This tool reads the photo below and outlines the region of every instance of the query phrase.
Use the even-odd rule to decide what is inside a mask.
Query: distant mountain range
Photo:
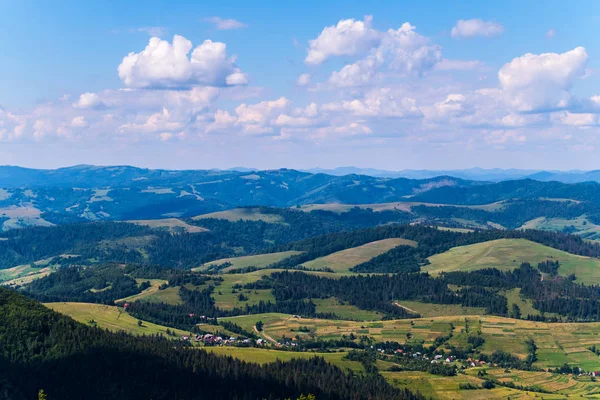
[[[340,167],[333,169],[325,169],[317,168],[305,170],[306,172],[315,173],[323,173],[331,175],[340,176],[351,174],[367,175],[376,177],[395,178],[402,177],[412,179],[427,179],[439,176],[449,176],[467,180],[496,182],[519,179],[532,179],[545,182],[554,181],[566,183],[577,183],[591,181],[600,182],[600,171],[582,171],[578,170],[564,171],[553,170],[551,171],[520,169],[505,169],[495,168],[491,169],[475,168],[456,170],[408,170],[392,171],[368,168],[346,167]]]
[[[399,202],[419,202],[464,205],[478,205],[517,199],[571,199],[600,206],[600,184],[588,181],[600,181],[600,171],[542,172],[527,175],[527,180],[519,176],[532,171],[475,169],[459,171],[403,171],[412,178],[374,176],[376,170],[360,170],[350,167],[333,170],[340,175],[304,172],[288,169],[257,171],[251,169],[237,170],[155,170],[124,166],[101,166],[79,165],[71,167],[49,170],[30,169],[10,166],[0,167],[0,226],[5,229],[34,225],[49,225],[83,221],[110,220],[151,219],[174,217],[187,217],[244,206],[296,207],[300,205],[336,203],[349,204],[365,204]],[[447,175],[415,179],[411,177],[421,174],[435,175],[442,172],[472,178],[468,179]],[[570,183],[554,182],[559,178]],[[361,173],[343,174],[352,171]]]

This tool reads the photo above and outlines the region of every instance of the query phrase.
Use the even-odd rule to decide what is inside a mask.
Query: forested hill
[[[414,399],[421,398],[408,392],[394,389],[380,375],[352,376],[318,358],[259,365],[210,354],[202,350],[189,348],[186,344],[151,336],[135,337],[123,333],[117,334],[83,325],[50,310],[18,293],[0,288],[0,400],[20,400],[37,398],[38,391],[43,390],[49,399],[240,399],[297,399],[302,394],[314,394],[318,400],[348,399],[355,400]]]
[[[464,180],[447,176],[424,179],[386,178],[352,174],[336,176],[319,173],[315,174],[287,169],[260,171],[234,171],[194,170],[182,171],[152,170],[121,166],[109,167],[77,166],[53,170],[35,170],[16,167],[0,167],[0,224],[3,231],[32,225],[42,226],[102,220],[118,221],[192,217],[203,214],[249,206],[294,207],[313,204],[332,204],[371,205],[384,203],[411,202],[408,206],[399,206],[398,211],[406,211],[420,202],[452,205],[484,205],[500,201],[530,200],[535,201],[570,199],[582,203],[582,212],[576,216],[597,214],[596,208],[600,207],[600,184],[592,182],[569,184],[554,182],[543,182],[527,179],[494,183]],[[525,221],[492,221],[501,225],[515,228]],[[530,212],[533,218],[545,216],[544,212]],[[456,218],[469,219],[463,216],[451,215]],[[475,219],[491,221],[479,216]],[[387,210],[396,210],[394,205]]]

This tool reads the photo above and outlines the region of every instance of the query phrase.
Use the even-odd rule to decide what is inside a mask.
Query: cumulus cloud
[[[394,94],[391,88],[380,88],[371,90],[365,94],[363,98],[325,104],[322,110],[336,112],[347,112],[355,116],[364,117],[380,117],[384,118],[395,117],[399,118],[412,117],[418,117],[422,116],[421,110],[417,107],[415,99],[407,97],[398,96]]]
[[[75,128],[83,128],[88,126],[87,122],[83,116],[75,116],[71,121],[71,126]]]
[[[226,19],[219,17],[215,16],[211,17],[205,19],[205,21],[211,23],[215,25],[216,29],[221,30],[232,30],[239,29],[247,27],[247,25],[241,22],[234,19]]]
[[[297,85],[300,86],[306,86],[310,84],[311,78],[311,74],[305,73],[304,73],[300,75],[297,80]]]
[[[99,95],[95,93],[88,92],[80,95],[78,101],[73,104],[73,107],[83,109],[95,109],[102,108],[106,105],[101,100]]]
[[[526,112],[531,112],[565,108],[571,103],[571,95],[570,90],[575,81],[585,75],[588,56],[586,49],[582,47],[578,47],[572,50],[560,54],[554,53],[533,54],[529,53],[514,59],[502,67],[498,74],[499,80],[508,102],[519,111]]]
[[[118,68],[119,76],[128,87],[135,88],[183,88],[198,85],[214,86],[241,85],[247,84],[247,76],[235,65],[235,57],[228,57],[225,43],[206,40],[192,50],[193,46],[191,41],[182,36],[175,35],[171,43],[153,36],[144,50],[138,53],[129,53],[123,60]]]
[[[503,33],[504,29],[501,24],[491,21],[484,21],[480,19],[461,20],[463,19],[457,21],[456,25],[451,29],[451,36],[455,38],[468,38],[480,36],[487,37],[499,35]]]
[[[332,71],[328,83],[335,87],[350,87],[363,86],[373,83],[383,71],[387,71],[402,75],[422,75],[436,66],[442,59],[441,48],[433,43],[427,38],[417,33],[415,27],[409,23],[404,23],[398,30],[391,29],[386,32],[378,32],[379,41],[376,46],[372,48],[366,57],[343,67],[340,71]]]
[[[308,53],[304,61],[308,64],[320,64],[332,56],[350,56],[363,53],[371,49],[379,43],[381,34],[371,27],[372,16],[365,16],[364,20],[362,21],[352,19],[340,20],[336,26],[330,26],[325,28],[316,39],[309,41],[309,46]]]

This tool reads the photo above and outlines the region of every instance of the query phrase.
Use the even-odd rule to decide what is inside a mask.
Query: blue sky
[[[0,1],[0,163],[38,167],[55,167],[79,163],[124,164],[166,168],[224,168],[241,165],[263,168],[305,168],[349,165],[391,169],[502,167],[569,169],[600,169],[597,152],[600,129],[600,2],[580,1],[575,4],[560,1],[444,2],[341,1],[264,2],[130,1],[124,2]]]

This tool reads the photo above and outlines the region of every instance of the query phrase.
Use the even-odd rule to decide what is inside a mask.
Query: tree
[[[38,400],[47,400],[47,396],[43,389],[40,389],[38,393]]]
[[[511,313],[511,317],[516,319],[520,319],[521,317],[521,311],[519,307],[516,303],[513,303]]]
[[[256,326],[257,331],[261,332],[263,329],[263,323],[262,321],[258,321],[255,326]]]
[[[142,327],[143,325],[143,324],[142,320],[138,320],[137,323],[138,327]]]

